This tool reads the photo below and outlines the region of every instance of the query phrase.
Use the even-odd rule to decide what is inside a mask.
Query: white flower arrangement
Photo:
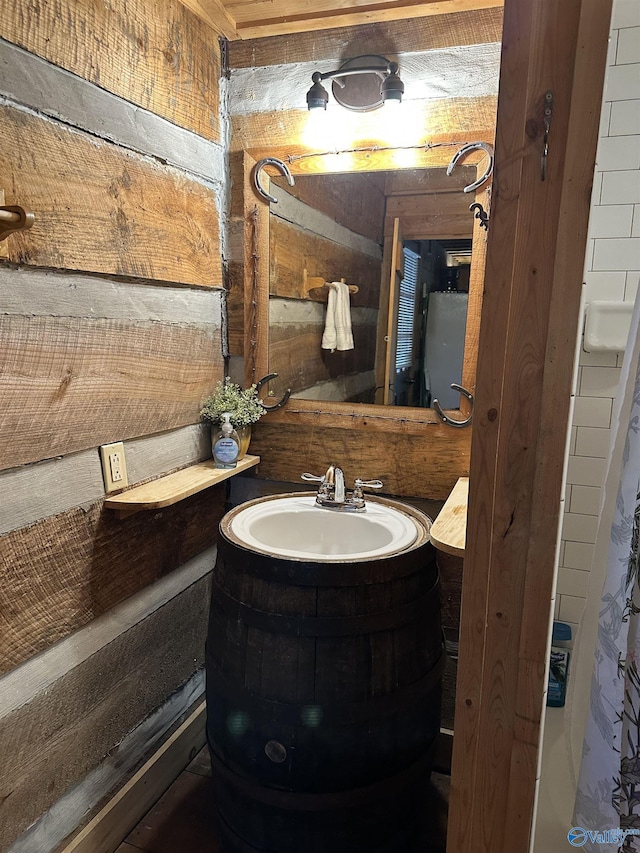
[[[229,412],[230,420],[234,427],[248,426],[258,421],[267,411],[259,399],[255,383],[246,389],[231,381],[230,377],[225,377],[224,381],[218,381],[214,393],[204,400],[200,413],[201,417],[215,423],[221,423],[223,414]]]

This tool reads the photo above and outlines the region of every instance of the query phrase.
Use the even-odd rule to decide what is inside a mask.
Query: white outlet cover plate
[[[100,446],[100,452],[105,489],[107,494],[120,490],[128,485],[128,481],[123,441]],[[116,451],[120,457],[120,469],[123,477],[116,482],[113,481],[109,456]]]

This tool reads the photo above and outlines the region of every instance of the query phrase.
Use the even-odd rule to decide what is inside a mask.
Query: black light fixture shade
[[[400,78],[398,72],[398,64],[394,62],[389,62],[389,72],[381,84],[381,92],[382,98],[385,103],[391,101],[401,102],[404,91],[404,84]]]
[[[322,108],[326,110],[329,95],[320,82],[333,79],[332,89],[334,97],[339,104],[350,111],[363,112],[377,109],[387,102],[400,103],[404,92],[404,85],[398,74],[398,64],[378,55],[363,55],[345,61],[337,70],[321,73],[317,71],[312,74],[313,85],[306,95],[308,110]]]
[[[314,72],[312,76],[313,84],[306,96],[308,110],[317,109],[326,109],[329,96],[327,91],[321,84],[322,75],[318,72]]]

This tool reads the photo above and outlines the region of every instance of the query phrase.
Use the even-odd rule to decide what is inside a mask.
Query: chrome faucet
[[[331,463],[323,477],[307,473],[301,475],[302,480],[320,483],[315,501],[319,506],[332,509],[363,512],[366,508],[362,488],[380,489],[384,485],[380,480],[365,481],[356,478],[354,490],[349,494],[345,488],[344,471],[339,467]]]
[[[333,501],[337,504],[345,504],[345,488],[344,473],[342,469],[332,464],[328,469],[324,476],[324,480],[328,485],[333,487]]]

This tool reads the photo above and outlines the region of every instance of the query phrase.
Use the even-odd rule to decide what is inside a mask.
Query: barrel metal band
[[[298,726],[320,711],[323,724],[339,724],[344,725],[368,721],[373,722],[390,717],[399,711],[412,706],[429,693],[441,679],[446,665],[447,655],[443,644],[439,657],[431,669],[421,678],[407,686],[390,693],[373,696],[362,702],[328,704],[298,703],[286,703],[259,696],[223,674],[207,651],[207,692],[214,697],[219,696],[229,701],[242,710],[253,711],[257,719],[270,720],[276,725],[289,726]]]
[[[361,635],[400,628],[424,614],[424,609],[430,599],[438,595],[439,583],[438,579],[428,592],[420,598],[400,607],[371,614],[352,616],[332,616],[322,617],[285,615],[262,610],[246,605],[221,588],[214,579],[212,585],[211,608],[220,610],[228,617],[239,620],[246,626],[283,635],[302,637],[340,637]]]
[[[351,808],[386,799],[416,783],[431,766],[435,744],[435,738],[425,753],[413,764],[396,774],[371,785],[335,792],[321,793],[291,792],[263,786],[254,780],[234,772],[221,760],[209,743],[213,775],[249,798],[273,808],[295,811],[317,812],[339,808]]]
[[[428,540],[419,549],[379,558],[375,560],[326,562],[316,564],[312,561],[285,559],[257,553],[226,539],[223,530],[218,545],[217,561],[224,565],[232,565],[240,560],[242,574],[290,586],[315,587],[349,587],[387,582],[411,576],[424,571],[437,573],[435,549]]]

